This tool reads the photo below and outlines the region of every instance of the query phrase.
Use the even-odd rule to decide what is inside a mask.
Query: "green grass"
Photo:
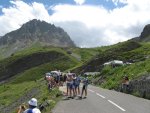
[[[140,43],[140,46],[137,48],[132,49],[129,51],[125,51],[120,48],[129,49],[127,47],[128,44],[127,43],[126,45],[124,41],[124,45],[123,45],[120,47],[120,43],[116,45],[113,45],[112,48],[106,50],[99,54],[98,58],[100,58],[99,61],[103,61],[101,60],[106,59],[108,60],[104,62],[108,62],[110,60],[121,60],[126,61],[131,60],[135,62],[131,65],[122,66],[120,67],[112,68],[108,66],[102,69],[100,75],[95,76],[94,80],[99,80],[100,76],[102,76],[104,80],[104,81],[101,85],[101,87],[111,89],[116,89],[121,83],[123,76],[127,75],[132,80],[147,74],[148,73],[150,73],[150,43]],[[113,51],[118,51],[117,53]],[[132,45],[131,43],[130,47]],[[97,84],[99,84],[98,82]],[[114,57],[115,56],[117,57]]]
[[[27,81],[31,81],[42,78],[46,72],[50,72],[50,71],[58,69],[56,70],[59,70],[64,71],[77,65],[77,62],[70,60],[72,59],[64,58],[60,58],[62,59],[58,59],[54,61],[52,61],[48,63],[40,65],[41,66],[34,67],[22,73],[18,74],[14,81],[11,83],[19,83]]]
[[[47,48],[43,48],[42,51],[39,47],[38,50],[36,47],[36,50],[26,51],[24,51],[17,53],[13,56],[7,58],[0,61],[0,76],[2,76],[5,74],[2,74],[12,70],[11,66],[16,66],[16,62],[18,65],[22,65],[17,63],[21,62],[20,61],[24,62],[24,59],[28,59],[32,58],[33,55],[35,58],[35,54],[39,54],[43,55],[45,54],[49,54],[50,57],[52,57],[52,59],[48,61],[45,62],[45,61],[42,63],[47,63],[47,65],[45,64],[47,66],[43,66],[45,67],[45,70],[43,68],[43,72],[44,71],[49,69],[46,68],[52,69],[50,68],[53,67],[52,70],[55,69],[66,70],[66,67],[68,70],[68,67],[73,66],[80,64],[80,62],[78,61],[73,57],[69,55],[64,51],[60,48],[59,49],[55,48],[50,48],[52,49]],[[36,66],[34,63],[39,61],[35,61],[31,60],[28,65],[28,67],[29,65],[31,69],[32,68]],[[33,70],[33,73],[37,74],[38,73]],[[37,65],[41,65],[43,64],[39,64]],[[16,71],[15,74],[17,74]],[[54,56],[56,57],[53,57]]]
[[[6,84],[0,86],[0,103],[2,106],[6,106],[10,104],[16,100],[19,98],[17,97],[20,97],[26,92],[32,89],[32,88],[36,86],[35,82],[31,81],[29,82],[25,82],[18,84],[20,85],[16,84],[8,84],[10,83]]]
[[[38,46],[34,47],[27,48],[21,51],[19,51],[15,53],[14,54],[14,55],[19,56],[27,55],[39,52],[46,52],[51,51],[55,51],[66,54],[66,53],[63,49],[56,47],[47,47],[45,46],[41,47],[43,46],[37,47]]]
[[[41,89],[41,92],[38,96],[39,100],[38,98],[40,104],[41,103],[42,103],[47,100],[50,102],[50,106],[47,107],[45,112],[44,110],[42,113],[50,113],[53,108],[54,108],[57,103],[61,98],[61,96],[58,97],[56,96],[61,94],[61,93],[58,89],[58,88],[53,89],[50,93],[47,89],[47,87],[41,87],[40,91]]]
[[[49,101],[50,103],[50,104],[46,109],[46,111],[41,112],[44,113],[49,113],[56,104],[60,99],[62,97],[57,97],[55,96],[61,93],[57,88],[56,88],[50,92],[48,91],[46,83],[43,79],[39,79],[39,80],[35,82],[36,81],[29,81],[17,84],[12,84],[10,83],[3,85],[0,86],[0,106],[2,107],[7,106],[11,104],[16,101],[26,93],[30,90],[34,88],[38,88],[39,89],[39,93],[35,96],[34,97],[38,99],[38,104],[43,103],[46,101]],[[28,100],[26,100],[23,102],[27,107],[28,103]],[[14,112],[12,113],[15,113],[17,108],[14,108]],[[22,104],[21,102],[20,105]]]
[[[84,69],[85,72],[94,71],[99,71],[101,70],[100,66],[104,64],[106,62],[113,60],[121,60],[126,61],[131,59],[132,61],[132,55],[131,57],[129,52],[131,51],[139,48],[143,46],[137,42],[131,41],[126,41],[126,42],[115,44],[117,45],[112,45],[112,48],[106,48],[105,46],[105,50],[103,47],[102,49],[98,48],[99,51],[97,55],[95,56],[94,56],[86,62],[83,63],[83,66],[79,67],[76,69],[74,70],[76,71],[80,72],[78,73],[83,72]],[[142,60],[140,59],[144,57],[143,56],[141,57],[140,55],[140,58],[138,56],[138,61],[139,59]],[[133,55],[136,56],[138,55]],[[91,67],[89,68],[86,67]]]
[[[83,62],[87,62],[89,60],[93,57],[97,55],[99,53],[99,49],[95,48],[71,48],[70,51],[71,49],[72,53],[74,53],[80,56],[81,58],[82,63]]]
[[[117,45],[103,47],[93,48],[69,48],[72,52],[80,56],[81,56],[81,62],[77,61],[76,58],[72,57],[71,55],[67,53],[68,48],[65,50],[64,48],[44,47],[36,47],[39,45],[35,45],[22,51],[17,52],[12,55],[11,57],[4,59],[0,61],[0,68],[5,67],[19,59],[26,57],[35,53],[43,53],[50,52],[54,51],[62,54],[62,56],[52,61],[33,67],[15,75],[13,79],[8,83],[1,85],[0,86],[0,106],[5,106],[9,105],[15,101],[28,91],[32,89],[33,88],[38,87],[40,91],[40,92],[36,97],[39,101],[41,103],[46,100],[51,100],[52,104],[49,106],[48,110],[51,110],[59,99],[59,98],[54,97],[60,92],[56,89],[50,93],[47,89],[45,82],[42,78],[43,78],[45,73],[56,69],[63,71],[73,70],[80,67],[84,64],[84,65],[93,58],[93,60],[95,56],[101,58],[106,59],[106,60],[110,58],[110,60],[113,56],[117,56],[116,58],[124,60],[131,59],[136,60],[136,63],[129,65],[113,68],[112,68],[108,66],[104,68],[101,70],[101,74],[94,77],[96,78],[93,78],[98,80],[98,78],[103,75],[104,81],[101,85],[101,87],[110,89],[114,89],[118,87],[121,83],[123,76],[125,75],[129,76],[130,80],[135,79],[148,73],[150,73],[150,59],[148,58],[150,55],[150,43],[144,43],[138,44],[132,49],[129,47],[133,44],[129,42],[124,42],[123,44],[121,43],[115,44]],[[128,44],[130,45],[128,48]],[[46,110],[45,113],[47,112]]]
[[[40,91],[40,92],[36,97],[39,101],[40,104],[46,100],[50,100],[51,102],[50,106],[46,109],[49,111],[45,111],[42,113],[46,113],[51,110],[60,98],[56,98],[56,95],[61,92],[59,92],[58,89],[56,89],[51,92],[48,91],[46,83],[43,80],[45,73],[56,69],[63,71],[70,69],[80,64],[75,58],[67,54],[63,49],[59,48],[49,48],[45,47],[47,48],[33,48],[33,50],[28,50],[21,51],[17,53],[10,57],[0,61],[1,65],[0,63],[1,69],[3,66],[6,67],[19,59],[23,59],[23,58],[38,52],[42,53],[47,52],[45,53],[49,52],[53,53],[53,52],[57,53],[61,53],[61,56],[55,59],[48,62],[31,68],[23,71],[24,72],[19,73],[16,75],[7,83],[0,85],[0,106],[4,107],[9,105],[20,98],[20,97],[26,93],[30,90],[34,88],[38,88]]]
[[[98,54],[102,51],[101,48],[70,48],[69,51],[71,51],[71,52],[76,54],[81,57],[81,61],[78,63],[79,64],[74,67],[66,70],[66,72],[69,71],[79,73],[81,72],[77,70],[80,69],[82,70],[82,66],[85,65],[86,65],[86,63],[93,59],[96,55],[97,57],[97,53]]]
[[[104,76],[105,78],[105,82],[102,84],[100,85],[104,88],[113,89],[115,89],[120,85],[123,78],[123,76],[127,75],[128,76],[130,80],[136,79],[142,76],[148,74],[146,73],[150,73],[150,59],[140,62],[135,63],[131,65],[129,65],[113,68],[109,67],[109,68],[107,67],[103,69],[100,76]]]

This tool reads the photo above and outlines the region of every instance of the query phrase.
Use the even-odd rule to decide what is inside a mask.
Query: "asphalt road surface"
[[[88,95],[86,99],[84,99],[80,100],[75,98],[76,99],[63,100],[59,102],[53,110],[52,113],[150,113],[150,100],[148,100],[136,97],[131,95],[118,92],[108,90],[99,88],[94,86],[89,86],[88,89]]]

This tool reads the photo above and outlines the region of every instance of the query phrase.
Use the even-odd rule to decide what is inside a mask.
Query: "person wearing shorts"
[[[80,95],[80,84],[81,80],[79,76],[77,75],[76,74],[75,85],[75,89],[76,95]]]
[[[75,95],[74,89],[74,85],[73,76],[72,74],[69,75],[70,81],[70,87],[69,88],[70,94],[69,98],[72,98],[73,99]]]
[[[85,76],[85,77],[82,81],[83,84],[82,91],[80,98],[81,100],[84,92],[85,96],[82,98],[87,98],[87,91],[88,83],[88,79],[86,75]]]
[[[72,76],[73,75],[69,74],[68,73],[66,81],[67,87],[67,95],[68,97],[72,97],[72,91],[73,85]]]
[[[77,78],[75,73],[73,73],[73,95],[74,97],[77,96],[77,89],[76,91],[77,85]]]
[[[68,74],[66,77],[66,83],[67,91],[67,95],[65,96],[69,96],[70,83],[70,80]]]

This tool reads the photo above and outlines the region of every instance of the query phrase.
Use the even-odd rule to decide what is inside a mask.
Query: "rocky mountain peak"
[[[149,24],[145,26],[140,36],[141,39],[148,38],[146,37],[150,36],[150,24]]]
[[[19,29],[6,34],[6,35],[0,38],[0,46],[5,45],[12,45],[18,43],[16,44],[22,47],[25,47],[29,45],[32,45],[32,43],[38,42],[42,44],[43,45],[49,45],[59,47],[74,47],[75,45],[74,43],[66,32],[61,28],[51,24],[47,23],[47,22],[34,19],[30,21],[22,25],[23,26]]]

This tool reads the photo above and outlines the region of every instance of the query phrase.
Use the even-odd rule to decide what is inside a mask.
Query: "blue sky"
[[[84,3],[84,5],[101,5],[106,8],[110,10],[112,10],[117,7],[122,7],[126,5],[127,4],[120,3],[119,2],[117,6],[110,0],[106,1],[108,0],[86,0]],[[53,5],[62,4],[69,4],[76,5],[76,2],[72,0],[23,0],[24,2],[29,3],[37,2],[39,3],[43,3],[45,6],[46,7]],[[0,6],[3,7],[8,7],[12,6],[12,3],[11,5],[10,0],[0,0]],[[2,14],[2,9],[1,7],[0,14]],[[51,10],[49,10],[50,15],[51,14]]]
[[[148,0],[91,0],[10,0],[0,0],[0,36],[2,36],[9,32],[17,29],[21,27],[21,25],[33,19],[38,19],[55,25],[61,27],[70,35],[71,39],[75,42],[77,46],[84,47],[94,47],[113,44],[133,38],[139,36],[142,30],[145,25],[150,23],[150,1]]]

